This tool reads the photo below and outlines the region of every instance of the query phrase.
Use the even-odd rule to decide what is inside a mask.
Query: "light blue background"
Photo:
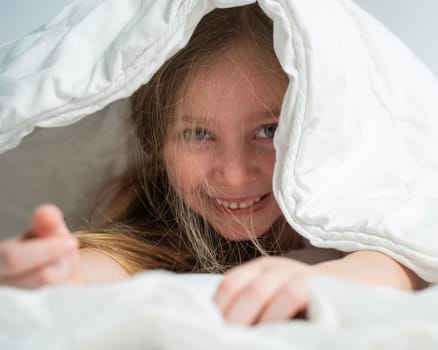
[[[55,15],[67,4],[72,2],[72,0],[0,0],[0,44],[4,43],[4,42],[17,39],[32,31],[49,20]]]
[[[383,22],[390,29],[395,33],[438,75],[438,48],[436,36],[438,32],[438,0],[354,0]],[[65,5],[73,0],[0,0],[0,43],[19,38],[43,24],[55,15]]]

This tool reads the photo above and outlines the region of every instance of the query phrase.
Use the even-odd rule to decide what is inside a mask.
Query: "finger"
[[[62,212],[57,206],[50,204],[45,204],[37,207],[33,214],[30,232],[32,236],[41,237],[56,234],[71,234],[65,224]]]
[[[69,276],[71,272],[70,267],[66,259],[61,259],[38,269],[36,269],[20,276],[1,280],[1,284],[2,284],[19,288],[33,289],[47,285],[55,285],[67,282]]]
[[[224,317],[230,322],[245,325],[250,325],[255,323],[263,311],[272,300],[278,291],[287,282],[290,277],[290,273],[274,272],[270,269],[266,269],[243,288],[235,297],[224,312]]]
[[[59,259],[70,252],[77,250],[78,246],[78,241],[74,236],[67,237],[52,237],[41,239],[23,240],[14,240],[6,242],[0,246],[0,277],[10,277],[22,274],[51,263]]]
[[[214,300],[222,312],[223,313],[228,310],[232,302],[236,297],[260,272],[261,266],[259,266],[250,262],[239,266],[232,269],[226,273],[215,294]],[[257,258],[256,261],[260,261]]]
[[[309,303],[309,296],[307,283],[307,279],[301,278],[292,278],[280,288],[260,315],[256,323],[262,323],[286,320],[290,319],[306,311]]]

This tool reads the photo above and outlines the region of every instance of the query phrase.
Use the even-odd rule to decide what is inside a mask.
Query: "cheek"
[[[170,183],[176,192],[181,194],[185,192],[191,192],[200,185],[207,172],[206,166],[198,159],[191,154],[186,154],[183,150],[165,150],[164,154],[166,170],[167,171]]]
[[[275,151],[271,149],[270,150],[264,151],[259,152],[258,157],[255,158],[257,163],[258,163],[258,167],[265,176],[269,176],[272,177],[273,175],[276,159]]]
[[[267,161],[268,167],[267,165],[268,170],[271,174],[273,173],[276,159],[276,156],[275,151],[273,152],[271,152],[267,158],[268,158]]]

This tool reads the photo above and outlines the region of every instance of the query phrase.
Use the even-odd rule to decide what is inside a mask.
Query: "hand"
[[[308,294],[307,281],[309,277],[320,273],[315,267],[285,257],[262,257],[237,267],[226,273],[223,280],[218,289],[215,299],[225,318],[230,322],[245,325],[251,325],[259,323],[277,321],[290,319],[307,310],[308,302]]]
[[[265,322],[285,320],[292,318],[307,310],[309,298],[308,293],[308,279],[313,276],[323,275],[346,279],[371,287],[388,287],[411,291],[424,287],[424,283],[414,272],[383,253],[365,250],[348,253],[342,258],[324,262],[314,265],[308,265],[285,257],[265,257],[259,258],[230,270],[225,276],[216,293],[215,299],[225,318],[230,322],[248,325]]]
[[[41,205],[34,212],[30,229],[22,236],[0,242],[0,285],[6,285],[23,288],[35,288],[47,285],[66,283],[82,283],[79,259],[78,241],[69,231],[65,224],[61,211],[55,205]]]

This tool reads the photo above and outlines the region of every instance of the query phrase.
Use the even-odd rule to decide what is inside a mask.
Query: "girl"
[[[135,169],[129,172],[111,202],[105,222],[99,227],[71,235],[64,223],[59,209],[50,205],[41,206],[35,211],[31,227],[23,237],[3,242],[0,246],[0,277],[3,284],[28,288],[61,283],[100,283],[120,280],[136,272],[156,268],[180,272],[227,272],[214,298],[226,319],[232,322],[250,324],[291,318],[306,310],[308,297],[306,287],[308,278],[315,275],[330,275],[349,278],[370,286],[390,286],[405,290],[419,288],[419,279],[409,270],[381,253],[368,251],[355,252],[333,260],[311,265],[280,256],[283,252],[304,247],[305,242],[285,221],[272,193],[272,180],[275,158],[273,139],[288,78],[282,70],[275,56],[272,40],[272,24],[256,4],[229,9],[215,10],[203,18],[188,45],[168,61],[132,98],[132,117],[137,133],[140,147]]]

